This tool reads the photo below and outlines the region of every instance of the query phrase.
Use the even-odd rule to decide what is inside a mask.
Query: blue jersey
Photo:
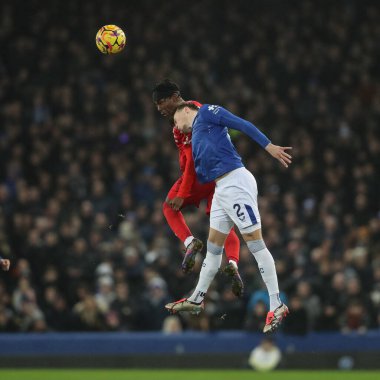
[[[228,131],[229,128],[244,132],[264,148],[270,143],[269,139],[251,123],[243,119],[236,116],[222,107],[215,105],[204,104],[199,110],[193,122],[192,129],[192,151],[196,172],[198,179],[201,183],[207,183],[213,181],[217,178],[231,171],[244,166],[241,158],[231,141]]]

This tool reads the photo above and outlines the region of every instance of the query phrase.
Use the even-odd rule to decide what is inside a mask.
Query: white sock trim
[[[190,236],[186,238],[184,242],[185,247],[187,248],[189,244],[192,244],[190,243],[194,240],[194,236]]]
[[[276,294],[272,294],[269,296],[270,300],[270,311],[274,311],[277,308],[282,305],[282,300],[281,302],[280,294],[278,293],[274,293]]]

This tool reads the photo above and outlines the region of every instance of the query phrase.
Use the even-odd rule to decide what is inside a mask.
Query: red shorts
[[[206,213],[210,214],[212,200],[215,189],[215,183],[213,182],[206,184],[202,184],[197,181],[193,184],[192,193],[188,197],[184,198],[184,202],[181,208],[192,205],[199,207],[200,202],[203,200],[207,200]],[[182,176],[172,186],[168,193],[167,198],[172,199],[176,197],[182,182]]]

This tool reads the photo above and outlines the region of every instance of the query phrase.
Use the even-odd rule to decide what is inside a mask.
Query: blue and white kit
[[[257,184],[253,175],[244,166],[240,157],[230,139],[228,128],[240,131],[246,134],[264,148],[270,143],[269,139],[251,123],[234,115],[222,107],[214,105],[205,104],[199,110],[193,122],[192,129],[192,150],[197,176],[201,183],[207,183],[215,180],[224,175],[224,177],[216,181],[216,186],[210,214],[210,227],[227,235],[235,223],[242,233],[249,233],[262,227],[257,202]]]

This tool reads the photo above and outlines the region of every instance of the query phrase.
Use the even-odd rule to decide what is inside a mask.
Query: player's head
[[[194,119],[198,112],[199,108],[196,104],[190,103],[182,102],[184,103],[179,104],[176,109],[174,115],[174,121],[175,125],[181,132],[186,133],[191,132],[192,126]]]
[[[165,79],[159,83],[155,86],[152,92],[152,99],[158,110],[163,116],[167,117],[172,118],[177,107],[183,100],[181,97],[180,90],[179,86],[174,82],[169,79]]]

